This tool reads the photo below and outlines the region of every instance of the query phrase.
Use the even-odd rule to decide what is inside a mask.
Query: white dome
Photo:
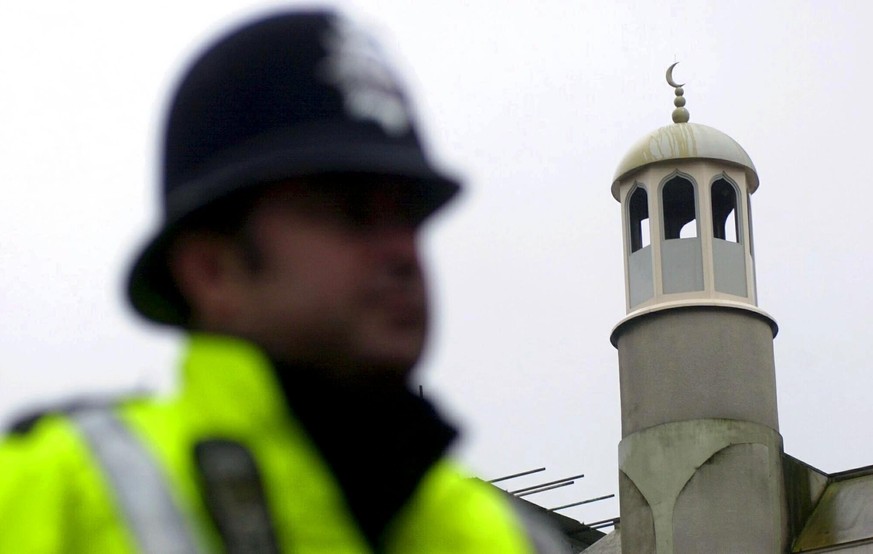
[[[618,200],[618,185],[620,180],[643,167],[660,162],[679,159],[706,159],[722,161],[743,167],[746,171],[747,184],[750,193],[756,190],[759,183],[755,166],[746,151],[731,137],[716,129],[708,126],[694,123],[674,123],[651,132],[636,143],[621,160],[615,174],[612,189],[613,196]]]

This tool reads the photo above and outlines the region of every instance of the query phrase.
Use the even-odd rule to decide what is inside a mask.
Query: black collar
[[[424,474],[445,452],[456,436],[456,430],[444,421],[429,402],[400,385],[356,383],[352,385],[344,385],[318,377],[318,373],[282,364],[274,364],[290,408],[317,447],[342,488],[349,508],[370,544],[378,549],[385,528],[414,492]]]

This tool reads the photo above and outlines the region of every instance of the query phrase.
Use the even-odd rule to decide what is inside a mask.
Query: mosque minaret
[[[622,553],[628,554],[719,553],[770,554],[787,551],[789,538],[782,460],[783,448],[778,424],[773,339],[777,331],[775,320],[757,306],[750,198],[759,186],[757,171],[746,151],[728,135],[705,125],[690,123],[682,86],[673,82],[672,65],[667,72],[667,82],[675,88],[673,123],[652,132],[633,146],[618,165],[611,192],[621,204],[627,314],[613,330],[611,340],[618,350],[621,398],[622,438],[619,448],[619,479]]]

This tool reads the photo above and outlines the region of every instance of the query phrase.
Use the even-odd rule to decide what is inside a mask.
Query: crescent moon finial
[[[674,68],[679,62],[676,62],[669,66],[666,72],[666,80],[669,85],[675,88],[682,87],[685,85],[683,84],[678,84],[674,81],[672,73]]]
[[[672,73],[674,68],[679,62],[676,62],[669,66],[666,72],[666,80],[669,85],[675,88],[674,106],[676,107],[672,113],[672,119],[674,123],[686,123],[690,120],[690,115],[687,109],[684,107],[686,102],[684,94],[683,84],[678,84],[674,81]]]

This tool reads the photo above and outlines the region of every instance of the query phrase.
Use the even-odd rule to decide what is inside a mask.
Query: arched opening
[[[701,241],[699,237],[696,192],[695,186],[689,177],[683,176],[677,173],[665,180],[660,193],[663,217],[661,251],[662,290],[664,294],[681,293],[704,290]]]
[[[664,216],[664,240],[684,238],[693,238],[698,236],[697,227],[696,207],[694,186],[689,180],[682,177],[676,176],[669,180],[662,188],[662,200]]]
[[[637,186],[631,195],[628,204],[628,212],[630,247],[631,254],[650,245],[649,217],[647,193],[644,188]]]
[[[714,238],[736,243],[740,243],[739,220],[737,213],[737,192],[734,186],[725,179],[718,179],[713,183],[711,188],[712,210],[713,234]]]
[[[628,243],[627,264],[629,291],[628,299],[630,307],[636,306],[652,297],[654,293],[653,268],[650,234],[650,223],[647,191],[642,184],[636,183],[627,198],[627,207]]]
[[[744,245],[745,238],[744,225],[738,186],[723,174],[712,182],[710,187],[711,197],[712,232],[712,259],[715,291],[742,297],[748,297],[748,288],[746,272],[746,255]]]

